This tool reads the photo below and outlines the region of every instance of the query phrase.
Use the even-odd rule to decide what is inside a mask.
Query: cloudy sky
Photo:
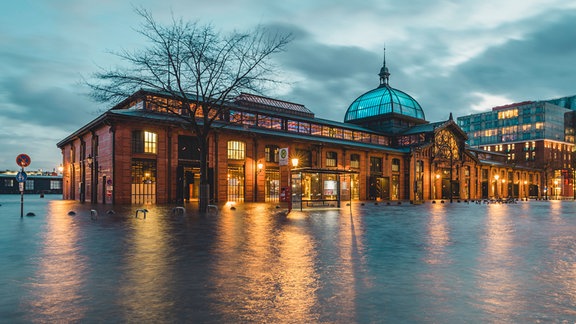
[[[212,25],[225,32],[232,29],[247,30],[258,24],[275,26],[291,31],[295,37],[286,52],[276,57],[281,79],[286,85],[267,94],[272,97],[304,104],[319,117],[341,121],[349,104],[360,95],[378,86],[384,45],[387,64],[391,72],[390,85],[411,95],[422,105],[427,119],[432,122],[447,119],[450,112],[456,117],[489,109],[494,106],[528,100],[537,100],[576,95],[576,0],[467,0],[455,1],[411,0],[407,1],[379,0],[344,1],[336,0],[298,0],[294,1],[238,0],[131,0],[20,0],[4,2],[0,14],[0,170],[16,169],[15,157],[20,153],[27,153],[33,159],[29,169],[53,170],[60,164],[61,156],[56,143],[94,118],[106,107],[91,101],[86,95],[87,89],[80,85],[80,79],[89,77],[101,67],[112,67],[118,63],[110,51],[144,48],[143,40],[135,30],[142,21],[132,8],[138,5],[153,12],[157,21],[169,22],[172,15]]]

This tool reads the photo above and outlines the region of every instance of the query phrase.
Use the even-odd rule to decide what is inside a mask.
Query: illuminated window
[[[265,158],[266,162],[275,162],[275,163],[279,162],[279,147],[275,145],[266,145],[265,150]]]
[[[137,130],[132,132],[132,149],[133,153],[148,153],[157,154],[157,141],[158,141],[156,133],[145,131]]]
[[[359,168],[360,166],[360,155],[358,154],[351,154],[350,159],[350,167],[353,168]]]
[[[336,167],[337,165],[337,153],[332,151],[328,151],[326,154],[326,166],[329,167]]]
[[[392,159],[392,171],[395,172],[399,172],[400,170],[400,160],[398,159]]]
[[[157,153],[157,134],[155,133],[145,131],[144,134],[144,153]]]
[[[131,190],[131,200],[132,204],[151,204],[156,203],[156,176],[157,168],[155,160],[139,159],[132,159],[131,175],[132,179]]]
[[[28,190],[34,190],[34,180],[26,180],[25,183],[25,189]]]
[[[228,141],[227,146],[227,155],[229,160],[243,160],[245,157],[245,144],[244,142],[236,141]]]
[[[62,189],[62,181],[56,180],[51,180],[50,183],[50,189],[53,190],[58,190]]]
[[[511,110],[499,111],[498,114],[498,119],[502,119],[513,118],[518,116],[518,109],[509,109]]]

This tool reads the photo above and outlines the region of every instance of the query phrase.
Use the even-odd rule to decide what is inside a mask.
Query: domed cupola
[[[417,101],[409,95],[404,92],[389,86],[389,78],[390,74],[386,65],[385,54],[383,64],[379,74],[380,78],[380,84],[377,88],[367,92],[356,99],[349,107],[345,115],[344,122],[347,122],[361,125],[365,127],[391,133],[396,133],[401,132],[412,126],[428,123],[425,119],[423,110]]]

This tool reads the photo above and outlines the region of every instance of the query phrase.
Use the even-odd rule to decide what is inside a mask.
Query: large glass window
[[[227,201],[244,201],[244,166],[229,166],[228,169],[227,180],[228,178],[228,190]]]
[[[34,190],[34,180],[26,180],[25,183],[25,189],[28,190]]]
[[[138,159],[133,159],[132,162],[131,173],[132,177],[131,196],[131,200],[132,204],[151,204],[156,203],[156,160]]]
[[[227,155],[229,160],[243,160],[245,157],[245,144],[244,142],[236,141],[228,141],[227,147],[228,153]]]
[[[279,169],[275,168],[266,168],[265,194],[265,198],[267,202],[279,202],[280,182],[280,174]]]

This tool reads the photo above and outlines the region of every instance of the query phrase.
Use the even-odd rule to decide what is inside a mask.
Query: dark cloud
[[[29,83],[27,79],[5,79],[0,81],[0,86],[6,94],[4,99],[17,108],[8,110],[3,113],[3,116],[12,119],[21,119],[27,123],[34,124],[44,125],[48,124],[55,127],[70,130],[74,130],[78,128],[83,124],[96,117],[97,110],[96,105],[90,102],[89,98],[74,90],[46,85],[39,87]]]
[[[576,48],[576,16],[573,10],[559,11],[560,2],[543,8],[529,1],[517,6],[502,6],[509,14],[496,13],[494,17],[482,16],[490,13],[491,3],[472,1],[450,1],[432,2],[421,0],[404,3],[370,0],[361,3],[324,0],[301,2],[272,2],[264,4],[255,0],[241,4],[231,1],[190,5],[190,1],[172,0],[167,5],[146,0],[141,4],[149,7],[163,22],[169,22],[172,14],[203,23],[213,23],[224,30],[235,28],[243,30],[260,23],[276,29],[293,33],[294,40],[285,52],[275,57],[278,67],[278,78],[288,84],[263,94],[304,104],[322,118],[341,121],[350,103],[362,94],[378,86],[378,73],[382,64],[382,47],[386,44],[386,60],[391,73],[390,85],[411,95],[423,106],[428,121],[445,120],[451,111],[456,116],[469,114],[481,99],[478,94],[503,97],[515,101],[551,98],[576,94],[574,83]],[[37,151],[35,161],[43,161],[49,166],[52,158],[61,159],[54,144],[64,136],[81,127],[107,107],[98,106],[81,93],[87,90],[77,84],[82,75],[87,77],[100,66],[112,66],[116,64],[112,56],[105,54],[106,50],[136,49],[142,47],[141,39],[133,29],[138,27],[138,19],[129,3],[106,0],[98,2],[60,0],[41,6],[49,14],[30,13],[18,28],[18,19],[0,20],[0,26],[9,30],[0,36],[0,133],[4,138],[0,151],[0,168],[12,167],[14,156],[22,149],[33,151],[48,148],[47,152]],[[467,17],[462,16],[467,10],[478,10]],[[20,2],[11,2],[9,6],[19,6]],[[40,128],[45,134],[36,134]]]
[[[541,17],[536,17],[529,22],[533,23],[544,22],[538,29],[518,40],[513,40],[492,48],[470,61],[460,66],[451,77],[455,82],[465,78],[468,89],[462,89],[457,93],[459,97],[464,97],[468,93],[475,91],[496,94],[510,98],[516,101],[549,99],[553,97],[575,95],[576,91],[574,80],[576,73],[576,66],[575,62],[576,54],[576,15],[565,14],[551,20],[545,20]],[[467,106],[462,107],[462,113],[466,113]]]

